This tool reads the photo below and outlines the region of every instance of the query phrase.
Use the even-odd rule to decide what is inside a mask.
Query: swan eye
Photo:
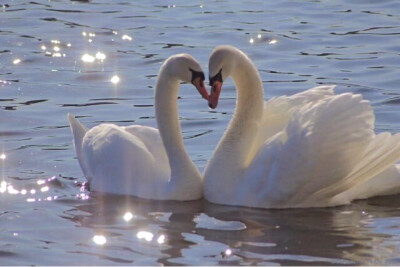
[[[196,78],[200,78],[201,81],[204,81],[205,80],[205,76],[203,72],[199,71],[196,71],[190,68],[189,69],[189,70],[192,74],[191,83],[193,83],[193,82]]]
[[[211,86],[217,81],[223,83],[222,74],[222,67],[219,72],[213,77],[211,77],[209,78],[209,82]]]

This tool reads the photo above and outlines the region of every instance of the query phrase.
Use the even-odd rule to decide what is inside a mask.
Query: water
[[[0,5],[0,160],[2,190],[0,197],[0,261],[2,265],[169,265],[251,265],[283,264],[328,265],[400,265],[400,197],[394,196],[358,201],[349,206],[325,209],[273,210],[251,209],[213,205],[201,200],[187,203],[147,201],[133,198],[90,194],[80,188],[84,179],[75,156],[66,113],[71,112],[89,127],[104,122],[112,122],[121,125],[139,124],[155,126],[153,104],[154,84],[161,63],[172,54],[188,52],[198,59],[206,71],[209,53],[218,44],[233,44],[248,53],[259,69],[264,83],[266,97],[296,93],[319,84],[338,84],[337,91],[359,93],[372,102],[376,115],[376,131],[400,132],[399,55],[398,37],[400,33],[398,1],[249,1],[233,3],[229,1],[43,1],[4,1]],[[232,82],[226,82],[218,110],[211,112],[192,86],[182,85],[179,102],[181,120],[186,147],[198,167],[202,170],[231,117],[235,102],[235,92]],[[117,84],[110,81],[115,75],[121,79]]]

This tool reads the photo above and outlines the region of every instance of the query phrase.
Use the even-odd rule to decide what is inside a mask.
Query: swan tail
[[[88,178],[87,174],[88,174],[85,162],[83,155],[82,147],[83,139],[88,129],[75,118],[72,114],[68,113],[68,117],[73,136],[73,141],[76,153],[80,166],[83,171],[84,175]]]
[[[344,204],[349,202],[354,199],[366,198],[379,195],[383,195],[395,193],[400,191],[400,175],[397,170],[397,167],[393,165],[400,160],[400,134],[392,135],[386,132],[376,136],[369,145],[363,158],[355,167],[353,171],[344,179],[338,183],[316,192],[312,198],[316,200],[322,197],[332,197],[332,202],[336,204]],[[389,185],[386,181],[388,180],[392,181]]]
[[[339,194],[332,199],[332,203],[342,203],[349,200],[354,199],[363,199],[372,197],[377,196],[387,195],[398,194],[400,193],[400,165],[396,164],[391,166],[387,169],[366,182],[358,186],[356,186],[347,191],[343,193]]]

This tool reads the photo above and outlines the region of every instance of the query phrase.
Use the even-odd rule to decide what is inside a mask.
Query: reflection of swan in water
[[[137,125],[126,127],[120,127],[113,124],[102,124],[88,130],[71,115],[69,115],[70,124],[73,132],[75,148],[80,165],[90,185],[90,190],[99,192],[128,195],[149,199],[166,200],[195,200],[202,197],[202,178],[197,168],[185,150],[178,118],[177,98],[180,80],[194,84],[204,99],[209,97],[204,85],[204,74],[198,62],[188,54],[181,54],[169,57],[161,67],[157,80],[155,96],[155,110],[157,122],[159,129]]]
[[[205,205],[204,213],[219,220],[228,221],[240,221],[246,225],[247,229],[240,231],[218,231],[206,229],[197,230],[198,234],[203,235],[206,241],[226,242],[231,248],[234,254],[242,258],[247,264],[268,265],[272,263],[286,265],[308,265],[312,264],[325,265],[337,264],[342,265],[363,265],[367,264],[380,265],[385,265],[399,256],[400,250],[393,239],[398,236],[398,222],[400,199],[395,195],[356,201],[351,205],[328,209],[324,208],[269,210],[216,205]]]
[[[99,253],[118,254],[120,258],[138,264],[154,265],[160,263],[164,265],[204,263],[216,265],[221,263],[235,265],[251,264],[266,265],[276,263],[285,265],[298,264],[313,264],[325,265],[338,264],[343,265],[368,263],[374,255],[376,246],[382,249],[391,247],[384,241],[390,238],[379,233],[375,233],[368,223],[369,216],[386,218],[393,216],[393,207],[386,213],[368,204],[390,203],[395,202],[396,198],[386,197],[356,202],[350,206],[327,209],[304,209],[270,210],[220,206],[202,200],[190,202],[162,201],[151,201],[130,197],[94,194],[85,204],[75,205],[76,210],[67,216],[83,229],[87,228],[92,229],[94,233],[104,234],[108,241],[107,246],[102,248]],[[145,231],[155,235],[151,241],[136,238],[139,231]],[[382,264],[389,259],[397,256],[386,251],[380,259]],[[221,253],[229,247],[233,253],[230,257],[222,257]],[[129,222],[122,219],[127,211],[132,212],[133,217]],[[160,235],[165,235],[165,244],[158,244],[157,240]],[[229,227],[231,225],[236,226],[238,222],[244,224],[246,228]],[[208,222],[199,223],[199,217],[208,218]],[[80,253],[94,253],[86,250]],[[218,220],[218,225],[214,224],[213,220]],[[218,227],[222,224],[228,227]]]
[[[187,202],[147,200],[133,197],[104,194],[93,192],[89,200],[77,205],[67,213],[67,218],[82,227],[92,229],[94,235],[104,235],[107,240],[108,247],[102,247],[98,252],[100,258],[104,258],[104,254],[114,256],[106,260],[119,264],[133,263],[137,265],[174,265],[172,259],[183,257],[182,251],[191,247],[194,243],[188,240],[185,235],[195,232],[196,224],[195,219],[203,209],[204,200],[199,200]],[[93,250],[83,250],[79,253],[93,255]],[[133,214],[128,217],[126,213]]]
[[[223,82],[231,75],[235,83],[237,92],[237,104],[232,120],[204,170],[204,195],[207,200],[218,204],[265,208],[322,207],[348,204],[351,200],[400,192],[400,175],[398,167],[394,165],[400,158],[400,134],[392,135],[387,132],[374,134],[374,114],[369,102],[358,95],[349,93],[337,95],[333,95],[333,86],[321,86],[288,97],[284,96],[264,101],[262,81],[253,63],[243,52],[231,46],[219,46],[212,52],[209,62],[210,83],[212,88],[208,103],[212,109],[216,107]]]

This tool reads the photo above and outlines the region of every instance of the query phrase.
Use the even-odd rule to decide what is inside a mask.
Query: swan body
[[[206,99],[208,95],[203,83],[204,75],[198,62],[188,54],[180,54],[171,57],[165,61],[160,70],[156,86],[155,99],[155,105],[156,117],[159,130],[151,127],[136,125],[123,127],[112,124],[101,124],[88,130],[69,113],[69,119],[74,139],[75,148],[79,163],[84,174],[90,184],[90,191],[137,196],[141,198],[161,200],[194,200],[202,197],[202,178],[196,166],[190,159],[184,147],[178,115],[177,99],[180,81],[192,82]]]
[[[237,92],[237,106],[227,129],[204,170],[204,195],[207,200],[218,204],[265,208],[323,207],[347,204],[355,199],[363,198],[400,192],[400,177],[399,166],[394,165],[400,158],[400,134],[392,135],[386,132],[378,134],[374,133],[374,114],[369,102],[357,94],[347,93],[335,95],[333,91],[334,86],[319,86],[291,96],[283,96],[264,101],[261,78],[251,60],[241,51],[231,46],[220,46],[214,49],[209,61],[210,83],[212,87],[208,105],[215,109],[223,81],[229,76],[233,78]]]

